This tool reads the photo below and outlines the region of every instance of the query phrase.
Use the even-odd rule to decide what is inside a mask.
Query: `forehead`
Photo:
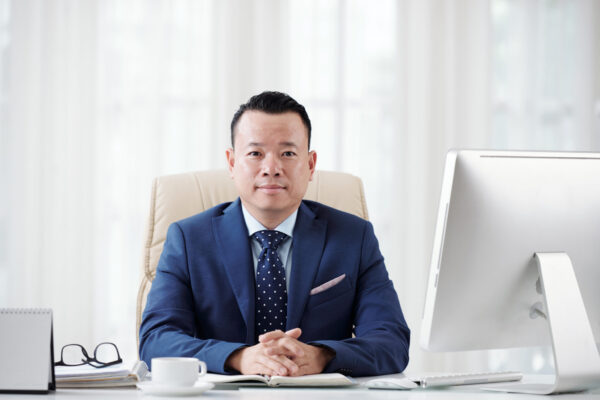
[[[304,125],[300,116],[294,112],[288,112],[276,114],[271,114],[260,111],[250,110],[243,113],[235,129],[235,141],[236,145],[244,145],[250,143],[279,142],[281,141],[292,142],[299,146],[308,142],[308,134],[307,129]]]

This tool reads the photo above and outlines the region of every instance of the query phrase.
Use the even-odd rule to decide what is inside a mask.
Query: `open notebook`
[[[333,373],[309,375],[300,376],[296,377],[282,376],[244,375],[224,375],[208,373],[200,379],[201,381],[210,382],[216,385],[220,385],[229,386],[233,385],[238,386],[258,386],[281,387],[327,387],[350,386],[357,384],[353,379],[338,373]]]

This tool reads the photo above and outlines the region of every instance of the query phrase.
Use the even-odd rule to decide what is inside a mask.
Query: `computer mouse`
[[[380,378],[369,380],[366,384],[366,386],[371,389],[377,389],[400,390],[408,390],[413,389],[419,387],[419,385],[407,378]]]

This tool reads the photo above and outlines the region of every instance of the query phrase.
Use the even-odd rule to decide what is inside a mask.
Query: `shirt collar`
[[[249,213],[242,203],[242,210],[245,222],[250,236],[259,231],[267,229],[257,220]],[[292,214],[285,219],[282,223],[277,226],[274,230],[281,232],[292,238],[293,229],[296,221],[298,210],[297,208]]]

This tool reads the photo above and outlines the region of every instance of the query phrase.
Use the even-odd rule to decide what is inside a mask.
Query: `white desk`
[[[417,389],[409,391],[385,390],[370,390],[361,388],[339,389],[255,388],[242,388],[238,390],[212,390],[195,397],[176,397],[183,400],[195,398],[208,400],[227,399],[266,400],[276,399],[297,400],[305,400],[309,399],[324,400],[390,400],[413,399],[449,399],[453,400],[468,399],[498,400],[505,399],[515,399],[530,400],[543,398],[550,400],[582,400],[591,399],[600,400],[600,390],[574,394],[553,395],[552,397],[521,394],[509,394],[483,391],[474,386],[462,386],[449,389]],[[105,399],[141,399],[154,400],[169,399],[169,397],[144,396],[140,390],[132,389],[110,389],[106,390],[88,389],[60,389],[50,395],[0,395],[0,399],[8,398],[21,400],[42,399],[72,400]]]

